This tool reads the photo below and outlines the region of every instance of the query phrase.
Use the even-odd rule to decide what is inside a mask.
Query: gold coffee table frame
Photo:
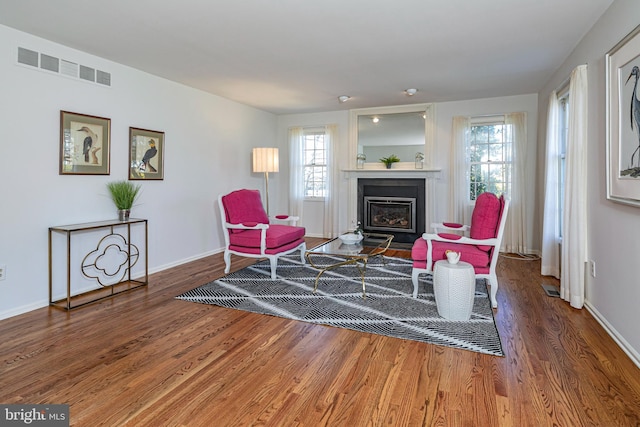
[[[366,266],[369,259],[375,256],[383,256],[389,247],[394,236],[387,234],[364,233],[364,238],[361,242],[354,244],[345,244],[339,238],[335,238],[306,251],[305,256],[308,263],[313,267],[320,270],[315,280],[314,289],[314,294],[316,293],[320,277],[327,271],[345,265],[354,264],[357,268],[361,275],[363,298],[366,298],[365,281]],[[344,260],[330,265],[319,265],[313,262],[313,257],[332,257],[344,258]]]

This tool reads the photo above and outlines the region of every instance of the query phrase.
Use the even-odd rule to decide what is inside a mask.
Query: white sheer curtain
[[[304,143],[304,132],[302,127],[293,127],[289,129],[290,175],[290,214],[294,216],[298,216],[302,219],[303,215],[304,189],[304,157],[303,153]],[[298,224],[300,226],[301,220]]]
[[[587,65],[581,65],[572,71],[570,82],[568,132],[566,159],[565,191],[563,215],[563,236],[561,262],[562,267],[560,292],[563,299],[569,302],[572,307],[582,308],[584,303],[585,269],[587,258],[587,91]]]
[[[528,252],[527,246],[526,215],[527,208],[526,203],[527,189],[525,185],[525,179],[527,166],[526,157],[526,148],[527,144],[526,129],[526,114],[523,112],[505,114],[505,124],[510,126],[512,134],[513,147],[512,158],[512,172],[510,188],[507,189],[505,197],[509,197],[511,201],[504,233],[503,242],[503,246],[507,252],[520,253],[524,254]]]
[[[559,126],[560,103],[555,90],[550,96],[548,110],[545,165],[546,165],[544,206],[541,260],[541,274],[560,278],[560,260],[558,219],[559,211],[559,185],[560,181],[559,160],[560,153]]]
[[[324,127],[326,148],[326,194],[324,202],[324,210],[323,237],[330,237],[338,235],[338,202],[337,198],[339,181],[338,176],[339,171],[338,147],[338,126],[333,124]],[[289,131],[290,173],[290,214],[299,216],[301,220],[298,225],[302,225],[302,221],[304,210],[304,127],[291,127]]]
[[[467,117],[458,116],[453,118],[452,125],[452,131],[451,154],[450,160],[451,164],[449,206],[449,218],[446,218],[447,221],[454,221],[465,224],[470,224],[470,218],[468,203],[469,191],[467,158],[467,137],[470,130],[470,119]],[[427,223],[427,228],[431,225]]]
[[[326,238],[338,236],[340,234],[337,228],[338,220],[338,198],[339,190],[338,186],[339,180],[339,160],[337,147],[339,146],[338,141],[338,129],[337,125],[333,124],[325,127],[326,159],[327,163],[326,170],[326,193],[324,205],[324,217],[323,236]]]

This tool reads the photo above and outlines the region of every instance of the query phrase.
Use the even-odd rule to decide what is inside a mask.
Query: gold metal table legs
[[[319,266],[315,264],[312,260],[312,254],[306,253],[305,257],[308,263],[316,269],[320,270],[315,280],[314,289],[313,293],[315,294],[317,290],[319,280],[323,273],[330,270],[341,266],[354,264],[360,273],[362,286],[362,290],[363,298],[366,298],[365,279],[366,267],[367,259],[359,257],[357,258],[350,258],[340,262],[326,266]]]

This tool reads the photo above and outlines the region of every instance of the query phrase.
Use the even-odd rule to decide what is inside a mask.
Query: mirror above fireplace
[[[351,128],[351,147],[350,152],[354,160],[359,153],[366,156],[365,168],[374,168],[380,165],[379,159],[394,154],[400,158],[400,163],[394,165],[394,169],[414,169],[416,153],[424,155],[427,146],[426,135],[432,124],[432,104],[415,104],[411,105],[359,109],[351,110],[350,124]]]

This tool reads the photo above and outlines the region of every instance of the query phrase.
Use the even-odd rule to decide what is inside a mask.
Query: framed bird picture
[[[111,119],[65,111],[60,111],[60,156],[59,175],[71,174],[82,175],[110,175],[110,131]]]
[[[606,92],[607,104],[606,108],[607,116],[606,124],[607,128],[607,198],[612,201],[631,205],[640,206],[640,62],[640,26],[638,26],[605,55],[606,69]]]
[[[129,180],[162,180],[164,176],[164,149],[165,141],[164,132],[129,127],[130,132]]]

